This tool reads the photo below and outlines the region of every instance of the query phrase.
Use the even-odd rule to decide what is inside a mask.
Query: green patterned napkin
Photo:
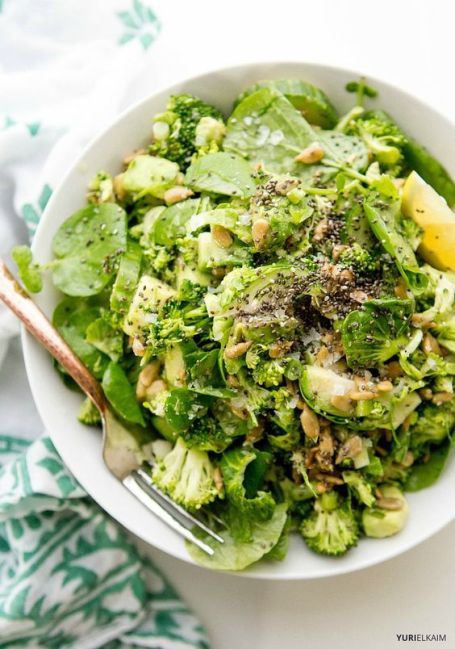
[[[88,497],[63,464],[48,436],[44,436],[27,446],[27,442],[0,435],[0,462],[7,460],[0,471],[0,647],[61,648],[70,647],[75,649],[145,647],[156,649],[208,649],[208,643],[205,631],[163,577],[149,561],[141,558],[126,534]]]

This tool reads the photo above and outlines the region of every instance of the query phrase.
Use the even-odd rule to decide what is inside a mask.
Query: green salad
[[[187,551],[203,566],[238,571],[261,559],[275,561],[285,558],[290,532],[296,532],[311,551],[330,556],[343,555],[363,537],[383,538],[398,533],[405,525],[409,510],[404,493],[430,486],[439,478],[449,455],[455,419],[455,214],[455,185],[441,164],[378,107],[377,93],[362,80],[346,85],[354,106],[341,117],[324,92],[302,80],[262,81],[247,89],[236,99],[230,116],[189,93],[170,97],[165,110],[151,119],[149,144],[129,154],[117,176],[100,171],[89,184],[86,205],[61,224],[53,239],[53,260],[45,266],[35,263],[27,246],[12,251],[23,282],[32,292],[41,290],[43,272],[51,272],[54,285],[64,294],[52,317],[56,327],[101,384],[112,407],[141,443],[151,463],[147,467],[158,487],[220,532],[226,543],[205,539],[216,550],[211,558],[190,544]],[[82,406],[78,420],[89,425],[99,424],[99,414],[87,399]]]

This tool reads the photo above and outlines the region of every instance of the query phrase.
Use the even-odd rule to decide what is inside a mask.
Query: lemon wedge
[[[423,229],[423,238],[418,252],[428,263],[441,270],[455,270],[455,214],[450,208],[443,197],[439,194],[413,170],[406,180],[403,188],[401,208],[404,215],[413,219]]]

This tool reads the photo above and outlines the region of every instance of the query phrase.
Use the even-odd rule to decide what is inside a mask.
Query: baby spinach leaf
[[[116,363],[111,361],[105,371],[102,380],[102,386],[106,397],[118,414],[124,419],[129,422],[145,426],[144,418],[139,404],[136,399],[134,389],[121,366]]]
[[[270,88],[283,94],[310,124],[319,126],[325,129],[333,128],[338,123],[338,116],[336,111],[326,94],[321,90],[308,82],[298,79],[283,79],[281,80],[271,80],[259,81],[248,88],[239,96],[234,105],[235,107],[248,96],[252,94],[263,87]]]
[[[193,189],[197,191],[245,198],[252,195],[255,190],[255,184],[251,174],[251,166],[241,157],[225,152],[217,152],[208,154],[195,160],[188,169],[186,175],[186,182]]]
[[[104,314],[94,321],[87,327],[86,334],[86,341],[107,355],[112,361],[117,362],[123,354],[123,337],[122,332],[115,327],[109,320],[108,314]]]
[[[101,351],[86,340],[86,333],[89,326],[101,316],[101,307],[97,298],[81,299],[77,299],[73,297],[65,297],[57,306],[53,315],[53,323],[68,344],[74,352],[92,373],[96,378],[101,378],[106,368],[109,361],[108,357]]]
[[[53,270],[53,276],[54,284],[64,293],[74,296],[88,296],[97,294],[107,285],[115,271],[117,258],[125,252],[127,226],[125,210],[114,204],[106,203],[98,205],[89,205],[70,216],[58,229],[53,240],[53,252],[58,261]]]
[[[187,549],[194,560],[200,565],[214,569],[223,570],[241,570],[258,561],[275,547],[279,540],[287,519],[286,504],[281,504],[276,507],[271,517],[267,520],[255,520],[251,526],[251,538],[247,541],[241,541],[235,540],[230,532],[226,530],[220,533],[224,540],[223,545],[205,534],[203,540],[213,548],[214,554],[209,556],[191,543],[187,542]]]
[[[425,289],[428,284],[428,277],[419,267],[415,254],[410,244],[400,231],[399,225],[400,203],[375,192],[371,192],[364,201],[365,214],[373,232],[386,251],[394,258],[396,266],[414,295],[420,295]]]
[[[364,303],[362,310],[353,311],[346,316],[341,327],[341,334],[347,362],[350,367],[375,367],[383,363],[393,356],[409,342],[410,318],[413,312],[414,304],[412,300],[390,298],[370,300]]]
[[[120,260],[117,276],[114,282],[110,299],[110,305],[112,310],[124,315],[127,311],[133,297],[140,273],[142,253],[140,246],[132,242],[128,242],[127,250]]]
[[[30,248],[25,245],[19,245],[12,248],[11,255],[18,268],[19,276],[25,287],[29,291],[33,293],[41,292],[43,284],[39,265],[33,262],[33,256]]]
[[[406,491],[414,492],[428,487],[434,484],[438,480],[444,469],[448,460],[452,445],[451,440],[447,441],[431,451],[431,455],[429,461],[425,463],[418,463],[412,466],[407,478],[405,485]]]
[[[226,136],[223,145],[225,150],[241,155],[254,164],[262,161],[268,171],[300,177],[310,184],[317,180],[325,180],[335,174],[335,170],[324,165],[325,160],[339,165],[360,168],[367,164],[367,150],[358,138],[328,131],[315,130],[283,94],[270,87],[263,87],[241,101],[235,109],[228,121]],[[320,142],[325,154],[322,164],[307,165],[295,161],[295,157],[313,142]]]
[[[243,99],[234,110],[227,124],[227,132],[223,144],[225,150],[244,157],[254,163],[263,162],[268,170],[277,173],[287,173],[298,176],[301,166],[293,160],[303,149],[316,140],[315,133],[311,126],[282,94],[270,88],[264,87]]]

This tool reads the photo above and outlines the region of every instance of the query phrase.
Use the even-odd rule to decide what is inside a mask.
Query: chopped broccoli
[[[455,398],[450,401],[440,405],[430,404],[425,405],[419,412],[419,416],[415,424],[410,428],[411,438],[411,446],[415,448],[421,445],[429,442],[434,443],[440,443],[451,433],[455,425]]]
[[[82,423],[86,425],[93,426],[101,424],[101,417],[98,409],[88,397],[83,401],[83,402],[80,408],[78,416],[78,420]]]
[[[156,356],[170,346],[201,333],[209,327],[210,323],[204,302],[196,296],[195,290],[200,295],[202,287],[195,285],[190,282],[184,281],[177,296],[171,298],[161,307],[158,318],[150,324],[146,342],[151,355]],[[192,293],[188,294],[188,285],[192,287]]]
[[[223,452],[232,442],[232,438],[225,433],[219,424],[213,417],[206,416],[195,419],[187,430],[182,432],[181,435],[188,447],[192,448],[196,448],[202,451],[213,451],[219,453]]]
[[[353,513],[345,502],[340,505],[338,494],[333,491],[321,496],[315,503],[314,509],[310,516],[304,520],[301,526],[301,533],[308,547],[316,553],[333,556],[341,555],[358,542],[358,526]]]
[[[198,147],[198,141],[204,140],[203,146],[219,139],[222,128],[215,129],[213,122],[207,123],[207,120],[200,125],[201,121],[205,118],[211,118],[224,125],[222,114],[214,107],[206,103],[202,100],[189,94],[173,95],[169,101],[165,112],[155,116],[154,125],[154,141],[150,148],[150,152],[177,163],[182,171],[187,168]]]
[[[257,364],[253,371],[253,377],[256,383],[269,388],[279,386],[282,382],[285,368],[284,365],[277,360],[264,360]]]
[[[172,450],[159,462],[153,468],[152,477],[157,486],[170,495],[175,502],[190,509],[197,509],[213,501],[218,496],[218,491],[214,481],[214,468],[206,452],[194,449],[189,449],[181,438],[178,438]]]
[[[342,476],[344,481],[352,491],[357,499],[362,503],[368,507],[370,507],[375,503],[375,498],[372,492],[372,486],[359,471],[343,471]]]
[[[359,243],[355,242],[344,250],[343,250],[339,258],[338,262],[341,266],[351,268],[361,276],[372,273],[378,270],[379,266],[379,259],[375,258],[367,249],[362,247]]]

